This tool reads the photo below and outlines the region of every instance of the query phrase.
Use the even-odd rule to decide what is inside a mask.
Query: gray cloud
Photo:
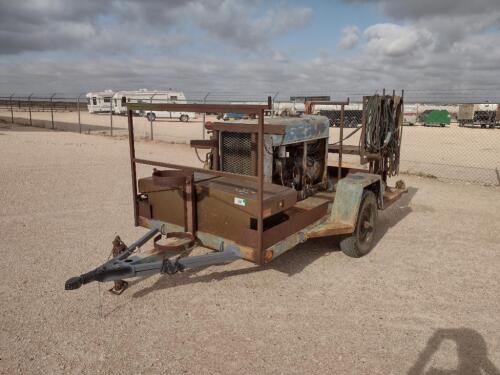
[[[108,1],[86,0],[28,0],[23,2],[4,0],[0,2],[1,10],[0,16],[0,54],[14,54],[25,51],[71,50],[72,49],[104,52],[137,47],[137,43],[156,47],[163,41],[166,46],[172,47],[176,38],[184,41],[188,38],[186,30],[190,25],[199,28],[213,40],[246,50],[267,47],[272,38],[285,32],[291,28],[305,26],[312,18],[312,10],[305,7],[292,7],[282,4],[278,8],[272,8],[264,15],[259,17],[255,14],[261,2],[254,0],[144,0],[112,0]]]
[[[340,40],[338,44],[339,47],[343,49],[351,49],[355,47],[357,45],[360,38],[360,32],[358,27],[356,26],[348,26],[342,30],[342,35]]]
[[[366,48],[373,54],[382,54],[390,57],[413,56],[418,55],[431,48],[434,42],[433,35],[427,30],[418,28],[411,26],[402,26],[394,24],[377,24],[367,28],[364,32],[367,42]]]
[[[214,11],[213,7],[204,2],[191,3],[190,12],[197,20],[198,24],[212,36],[216,38],[227,42],[242,49],[260,49],[264,46],[267,46],[270,40],[277,35],[284,33],[290,29],[301,27],[309,23],[312,17],[312,10],[305,7],[290,7],[282,4],[279,9],[273,8],[269,9],[265,15],[259,18],[255,18],[251,17],[252,9],[247,2],[239,0],[234,0],[230,1],[222,1]]]
[[[344,2],[353,4],[365,3],[378,5],[383,13],[392,18],[397,22],[406,21],[411,21],[418,28],[426,29],[433,33],[437,44],[441,46],[445,46],[460,40],[473,33],[481,32],[492,28],[496,28],[500,27],[500,4],[498,0],[418,0],[344,0]]]
[[[447,17],[460,15],[465,16],[481,14],[487,14],[499,11],[499,5],[498,0],[476,0],[472,1],[468,0],[401,0],[343,0],[347,3],[361,3],[376,4],[380,5],[383,12],[390,16],[397,18],[415,19],[439,16],[445,16]]]

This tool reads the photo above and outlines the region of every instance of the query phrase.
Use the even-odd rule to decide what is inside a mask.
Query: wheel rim
[[[363,211],[361,213],[358,229],[358,238],[359,244],[361,248],[369,247],[373,239],[374,234],[375,220],[375,214],[373,209],[371,205],[369,205],[364,207]]]

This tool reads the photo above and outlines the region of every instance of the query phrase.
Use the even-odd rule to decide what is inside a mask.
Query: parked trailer
[[[423,126],[438,126],[445,127],[446,125],[450,125],[451,121],[451,117],[450,113],[446,110],[425,110],[420,116],[420,121]]]
[[[266,105],[218,104],[162,104],[132,103],[128,105],[128,122],[134,217],[135,225],[147,228],[148,232],[127,247],[118,236],[113,242],[113,258],[95,269],[66,281],[64,289],[71,290],[93,281],[115,281],[113,292],[119,294],[127,287],[126,278],[151,276],[158,273],[171,275],[183,270],[231,262],[242,258],[262,266],[309,238],[340,236],[340,248],[347,256],[358,257],[366,255],[374,245],[378,209],[386,209],[406,191],[404,183],[398,182],[394,188],[387,187],[387,176],[397,174],[402,132],[402,97],[392,96],[363,98],[363,109],[369,113],[362,125],[362,135],[359,147],[342,145],[343,121],[340,128],[340,138],[330,145],[329,118],[310,114],[299,118],[264,118],[265,111],[272,108],[270,96]],[[135,152],[133,111],[140,111],[258,114],[258,120],[248,120],[240,123],[224,122],[207,123],[211,139],[191,141],[192,148],[208,150],[206,169],[137,158]],[[343,152],[360,155],[360,159],[369,169],[350,168],[342,164]],[[151,176],[137,179],[136,164],[155,166]],[[153,239],[153,251],[136,254],[136,250]],[[337,166],[329,166],[328,159],[329,153],[338,154]],[[194,249],[204,255],[191,255]],[[376,147],[384,141],[388,147]],[[344,107],[349,103],[332,103]]]
[[[460,127],[467,126],[472,127],[476,126],[480,126],[482,128],[487,128],[485,127],[493,128],[500,123],[499,104],[484,103],[486,104],[459,104],[458,123]]]
[[[144,89],[134,91],[118,91],[113,97],[113,109],[115,114],[127,115],[128,104],[147,103],[176,103],[183,104],[187,103],[185,96],[183,92],[169,90],[163,91],[155,91]],[[191,112],[167,111],[144,111],[138,110],[133,113],[149,118],[148,120],[153,121],[159,118],[179,119],[180,121],[185,122],[195,118],[195,113]]]
[[[404,109],[404,125],[408,125],[411,126],[416,125],[418,118],[418,105],[416,104],[405,104]]]
[[[90,92],[86,94],[88,111],[90,113],[109,113],[111,109],[111,100],[114,94],[112,90],[104,90],[106,91],[94,92]]]
[[[344,126],[350,128],[355,128],[359,126],[362,122],[362,103],[351,103],[344,107]],[[320,104],[315,104],[313,113],[325,116],[329,118],[331,127],[339,127],[341,120],[341,111],[338,106],[334,107],[330,105]]]

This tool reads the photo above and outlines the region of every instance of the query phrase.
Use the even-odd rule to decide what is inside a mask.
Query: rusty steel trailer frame
[[[115,287],[111,290],[119,295],[128,284],[121,279],[160,273],[172,274],[185,269],[229,262],[243,258],[261,265],[268,262],[309,238],[339,235],[352,235],[359,226],[358,211],[384,209],[400,197],[406,188],[387,189],[379,175],[354,168],[355,172],[342,177],[342,136],[344,106],[350,102],[326,102],[341,107],[341,130],[338,150],[333,150],[325,143],[326,159],[330,153],[339,152],[338,178],[335,191],[319,191],[287,208],[288,220],[264,229],[265,212],[264,191],[265,182],[264,169],[264,134],[285,134],[284,125],[276,124],[269,126],[264,125],[264,112],[272,108],[272,100],[269,96],[266,104],[184,104],[170,103],[166,104],[140,103],[129,104],[127,109],[134,218],[134,225],[150,228],[147,233],[128,247],[117,237],[113,243],[113,258],[97,268],[79,276],[68,279],[64,289],[71,290],[93,281],[115,281]],[[255,151],[255,136],[252,154],[254,175],[226,172],[219,169],[207,169],[139,158],[135,155],[135,144],[133,114],[136,110],[176,111],[197,112],[235,112],[258,115],[258,123],[212,123],[214,134],[228,130],[256,135],[257,146]],[[239,234],[238,239],[210,231],[198,231],[195,207],[195,172],[205,175],[245,181],[255,185],[256,204],[248,213],[254,216],[256,226],[250,230],[242,230],[243,239]],[[185,219],[184,227],[156,218],[144,211],[144,199],[141,181],[137,179],[137,164],[168,168],[162,171],[154,169],[151,182],[171,188],[183,186]],[[176,247],[172,245],[161,245],[156,242],[163,236],[185,239],[187,234],[191,240],[182,246],[192,249],[196,238],[201,242],[201,248],[217,250],[209,254],[189,256],[179,254],[174,261],[168,257],[152,255],[145,258],[132,256],[136,249],[154,238],[154,248],[158,250]],[[340,244],[342,249],[347,255],[357,257],[365,254],[349,242],[353,237],[349,237]],[[190,145],[217,150],[213,145],[213,140],[197,140]],[[324,184],[330,167],[326,164],[323,179]],[[371,197],[371,206],[364,204],[366,197]],[[307,142],[303,146],[307,151]]]
[[[263,255],[264,247],[263,234],[264,230],[263,225],[264,165],[264,111],[272,108],[272,99],[269,95],[267,99],[267,104],[231,104],[189,103],[180,104],[174,103],[129,103],[127,107],[130,157],[132,184],[134,219],[134,225],[139,227],[139,198],[137,180],[136,165],[139,164],[155,166],[181,170],[189,172],[198,172],[216,176],[242,179],[256,182],[257,186],[257,202],[255,215],[257,219],[257,256],[256,263],[263,264]],[[135,146],[133,116],[134,110],[177,111],[181,111],[203,113],[211,112],[224,113],[234,113],[257,114],[258,120],[257,126],[252,128],[252,132],[257,134],[257,176],[252,176],[207,169],[187,166],[144,159],[136,158],[135,151]]]

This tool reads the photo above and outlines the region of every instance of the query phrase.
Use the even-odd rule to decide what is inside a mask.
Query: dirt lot
[[[2,256],[2,282],[0,286],[0,373],[62,373],[226,374],[420,374],[455,369],[457,374],[500,374],[500,248],[498,234],[500,219],[500,188],[443,183],[435,180],[404,176],[410,191],[402,201],[380,215],[378,241],[374,251],[362,259],[350,259],[341,253],[333,239],[310,241],[281,256],[267,267],[257,268],[245,262],[135,281],[120,298],[106,292],[107,285],[90,284],[75,292],[63,291],[64,280],[103,262],[108,257],[114,235],[118,233],[129,243],[145,230],[133,227],[127,142],[122,139],[22,127],[0,128],[1,163],[0,168],[0,249]],[[137,153],[171,161],[196,162],[193,152],[185,145],[139,142]]]
[[[447,128],[415,126],[404,128],[401,161],[401,170],[416,174],[423,174],[432,175],[448,181],[462,181],[493,185],[500,185],[500,129],[461,128],[455,122]],[[203,132],[200,114],[197,120],[186,123],[182,123],[175,119],[158,119],[153,124],[154,140],[177,143],[188,143],[192,139],[201,139]],[[110,114],[92,114],[82,111],[80,117],[83,132],[110,134]],[[78,131],[78,112],[56,112],[54,116],[55,126],[59,129]],[[136,136],[149,139],[150,135],[150,123],[144,118],[138,117],[134,119]],[[126,135],[127,117],[114,115],[113,120],[113,135]],[[34,112],[31,117],[35,121],[43,121],[46,126],[51,126],[51,112]],[[14,116],[20,121],[29,122],[29,112],[15,112]],[[346,144],[359,144],[360,131],[346,141]],[[339,128],[330,128],[331,139],[339,140]],[[0,111],[0,119],[10,119],[10,112],[4,109]],[[345,129],[344,136],[350,133],[353,129]],[[216,116],[208,116],[206,120],[214,120]]]

